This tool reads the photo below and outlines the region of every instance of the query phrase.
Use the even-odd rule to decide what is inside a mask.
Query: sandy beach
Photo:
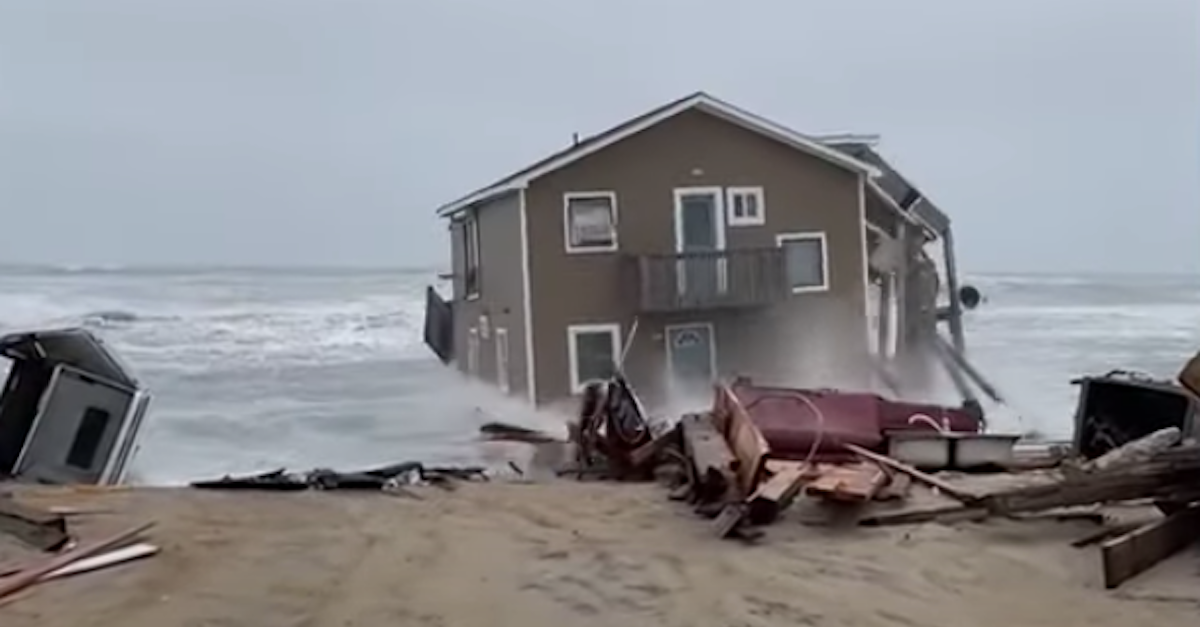
[[[72,518],[72,528],[84,538],[96,538],[145,521],[157,521],[147,539],[163,548],[160,555],[114,568],[40,584],[0,610],[4,627],[153,627],[172,626],[335,627],[379,625],[477,626],[646,625],[723,625],[965,626],[1184,625],[1194,621],[1200,602],[1197,552],[1178,558],[1111,593],[1100,588],[1097,553],[1068,545],[1096,528],[1087,522],[1015,521],[839,530],[804,525],[790,512],[756,545],[713,539],[706,521],[667,499],[656,485],[556,482],[541,484],[471,484],[452,491],[421,487],[419,499],[369,493],[236,494],[180,489],[132,489],[101,493],[68,488],[22,489],[16,496],[33,505],[73,507],[107,511]],[[17,557],[12,544],[1,544],[0,562]]]

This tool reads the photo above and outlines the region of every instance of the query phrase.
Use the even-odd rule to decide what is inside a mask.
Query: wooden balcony
[[[642,312],[671,312],[706,309],[759,307],[769,305],[787,298],[789,292],[782,248],[762,248],[756,249],[635,256],[639,307]]]

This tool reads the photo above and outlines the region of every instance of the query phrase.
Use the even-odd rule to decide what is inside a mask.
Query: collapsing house
[[[706,398],[713,380],[743,377],[768,384],[925,391],[933,356],[948,364],[967,399],[972,399],[965,368],[962,311],[978,303],[978,292],[957,286],[950,219],[876,152],[873,137],[809,137],[705,93],[696,93],[666,104],[585,139],[438,209],[451,232],[452,294],[445,298],[429,287],[425,338],[435,354],[467,375],[540,405],[580,395],[589,381],[608,377],[616,364],[651,406],[698,393]],[[946,266],[940,272],[925,250],[940,241]],[[938,323],[948,326],[950,341],[940,339]]]

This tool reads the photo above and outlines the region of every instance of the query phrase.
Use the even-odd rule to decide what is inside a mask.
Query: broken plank
[[[21,504],[12,498],[0,498],[0,532],[5,532],[42,551],[54,551],[65,545],[69,539],[64,516]]]
[[[737,475],[742,496],[752,493],[759,482],[767,459],[770,454],[770,447],[763,435],[731,388],[723,384],[718,386],[714,410],[719,424],[724,427],[723,434],[739,463]]]
[[[804,489],[809,496],[816,496],[829,500],[844,502],[861,503],[874,499],[888,482],[888,475],[884,470],[873,464],[859,464],[855,465],[823,466],[818,477]]]
[[[648,442],[634,449],[629,456],[630,463],[635,468],[640,468],[657,458],[665,449],[679,442],[680,438],[680,426],[676,426],[660,434]]]
[[[748,517],[754,524],[763,524],[773,521],[783,509],[786,509],[800,492],[803,484],[811,478],[808,472],[808,464],[794,462],[785,466],[776,466],[777,470],[766,480],[759,484],[755,491],[748,499]]]
[[[1105,587],[1111,589],[1136,576],[1200,539],[1200,504],[1195,504],[1161,519],[1142,526],[1124,535],[1104,542],[1101,546]]]
[[[38,565],[29,567],[0,583],[0,607],[12,601],[11,596],[35,584],[49,574],[72,565],[79,561],[107,551],[133,539],[154,526],[153,522],[143,524],[107,538],[74,548],[44,561]]]
[[[685,454],[695,469],[697,482],[695,493],[701,502],[737,500],[737,475],[738,461],[713,421],[709,414],[689,414],[682,417],[680,423],[683,436]]]
[[[1096,544],[1117,536],[1126,534],[1138,528],[1140,524],[1125,523],[1118,525],[1104,528],[1080,538],[1071,542],[1072,548],[1082,548]]]
[[[925,523],[932,522],[947,523],[984,520],[990,515],[989,511],[983,508],[973,507],[967,507],[961,504],[952,504],[933,507],[903,509],[872,514],[861,518],[858,524],[864,526],[882,526]]]
[[[853,444],[843,444],[844,447],[862,457],[896,471],[908,475],[914,479],[937,489],[956,500],[969,505],[979,501],[980,497],[972,493],[890,457],[877,453]]]

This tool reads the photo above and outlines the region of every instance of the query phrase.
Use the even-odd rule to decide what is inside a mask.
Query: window
[[[620,324],[587,324],[585,325],[573,325],[568,327],[568,345],[571,389],[573,393],[581,392],[585,383],[592,380],[608,378],[613,374],[620,349]]]
[[[829,287],[827,246],[825,233],[820,232],[779,234],[776,241],[783,250],[786,274],[793,293],[826,291]]]
[[[763,225],[765,221],[765,212],[764,193],[762,187],[729,187],[726,191],[727,222],[729,226],[748,226]]]
[[[470,215],[463,222],[461,233],[464,256],[463,285],[465,299],[471,299],[478,298],[480,291],[480,250],[478,221],[475,215]]]
[[[74,438],[66,458],[66,463],[71,466],[83,470],[91,470],[95,461],[103,437],[111,419],[111,414],[106,410],[95,407],[87,407],[80,421]]]
[[[617,250],[617,219],[616,196],[611,192],[582,192],[564,194],[564,217],[566,248],[568,253],[585,252],[607,252]]]

